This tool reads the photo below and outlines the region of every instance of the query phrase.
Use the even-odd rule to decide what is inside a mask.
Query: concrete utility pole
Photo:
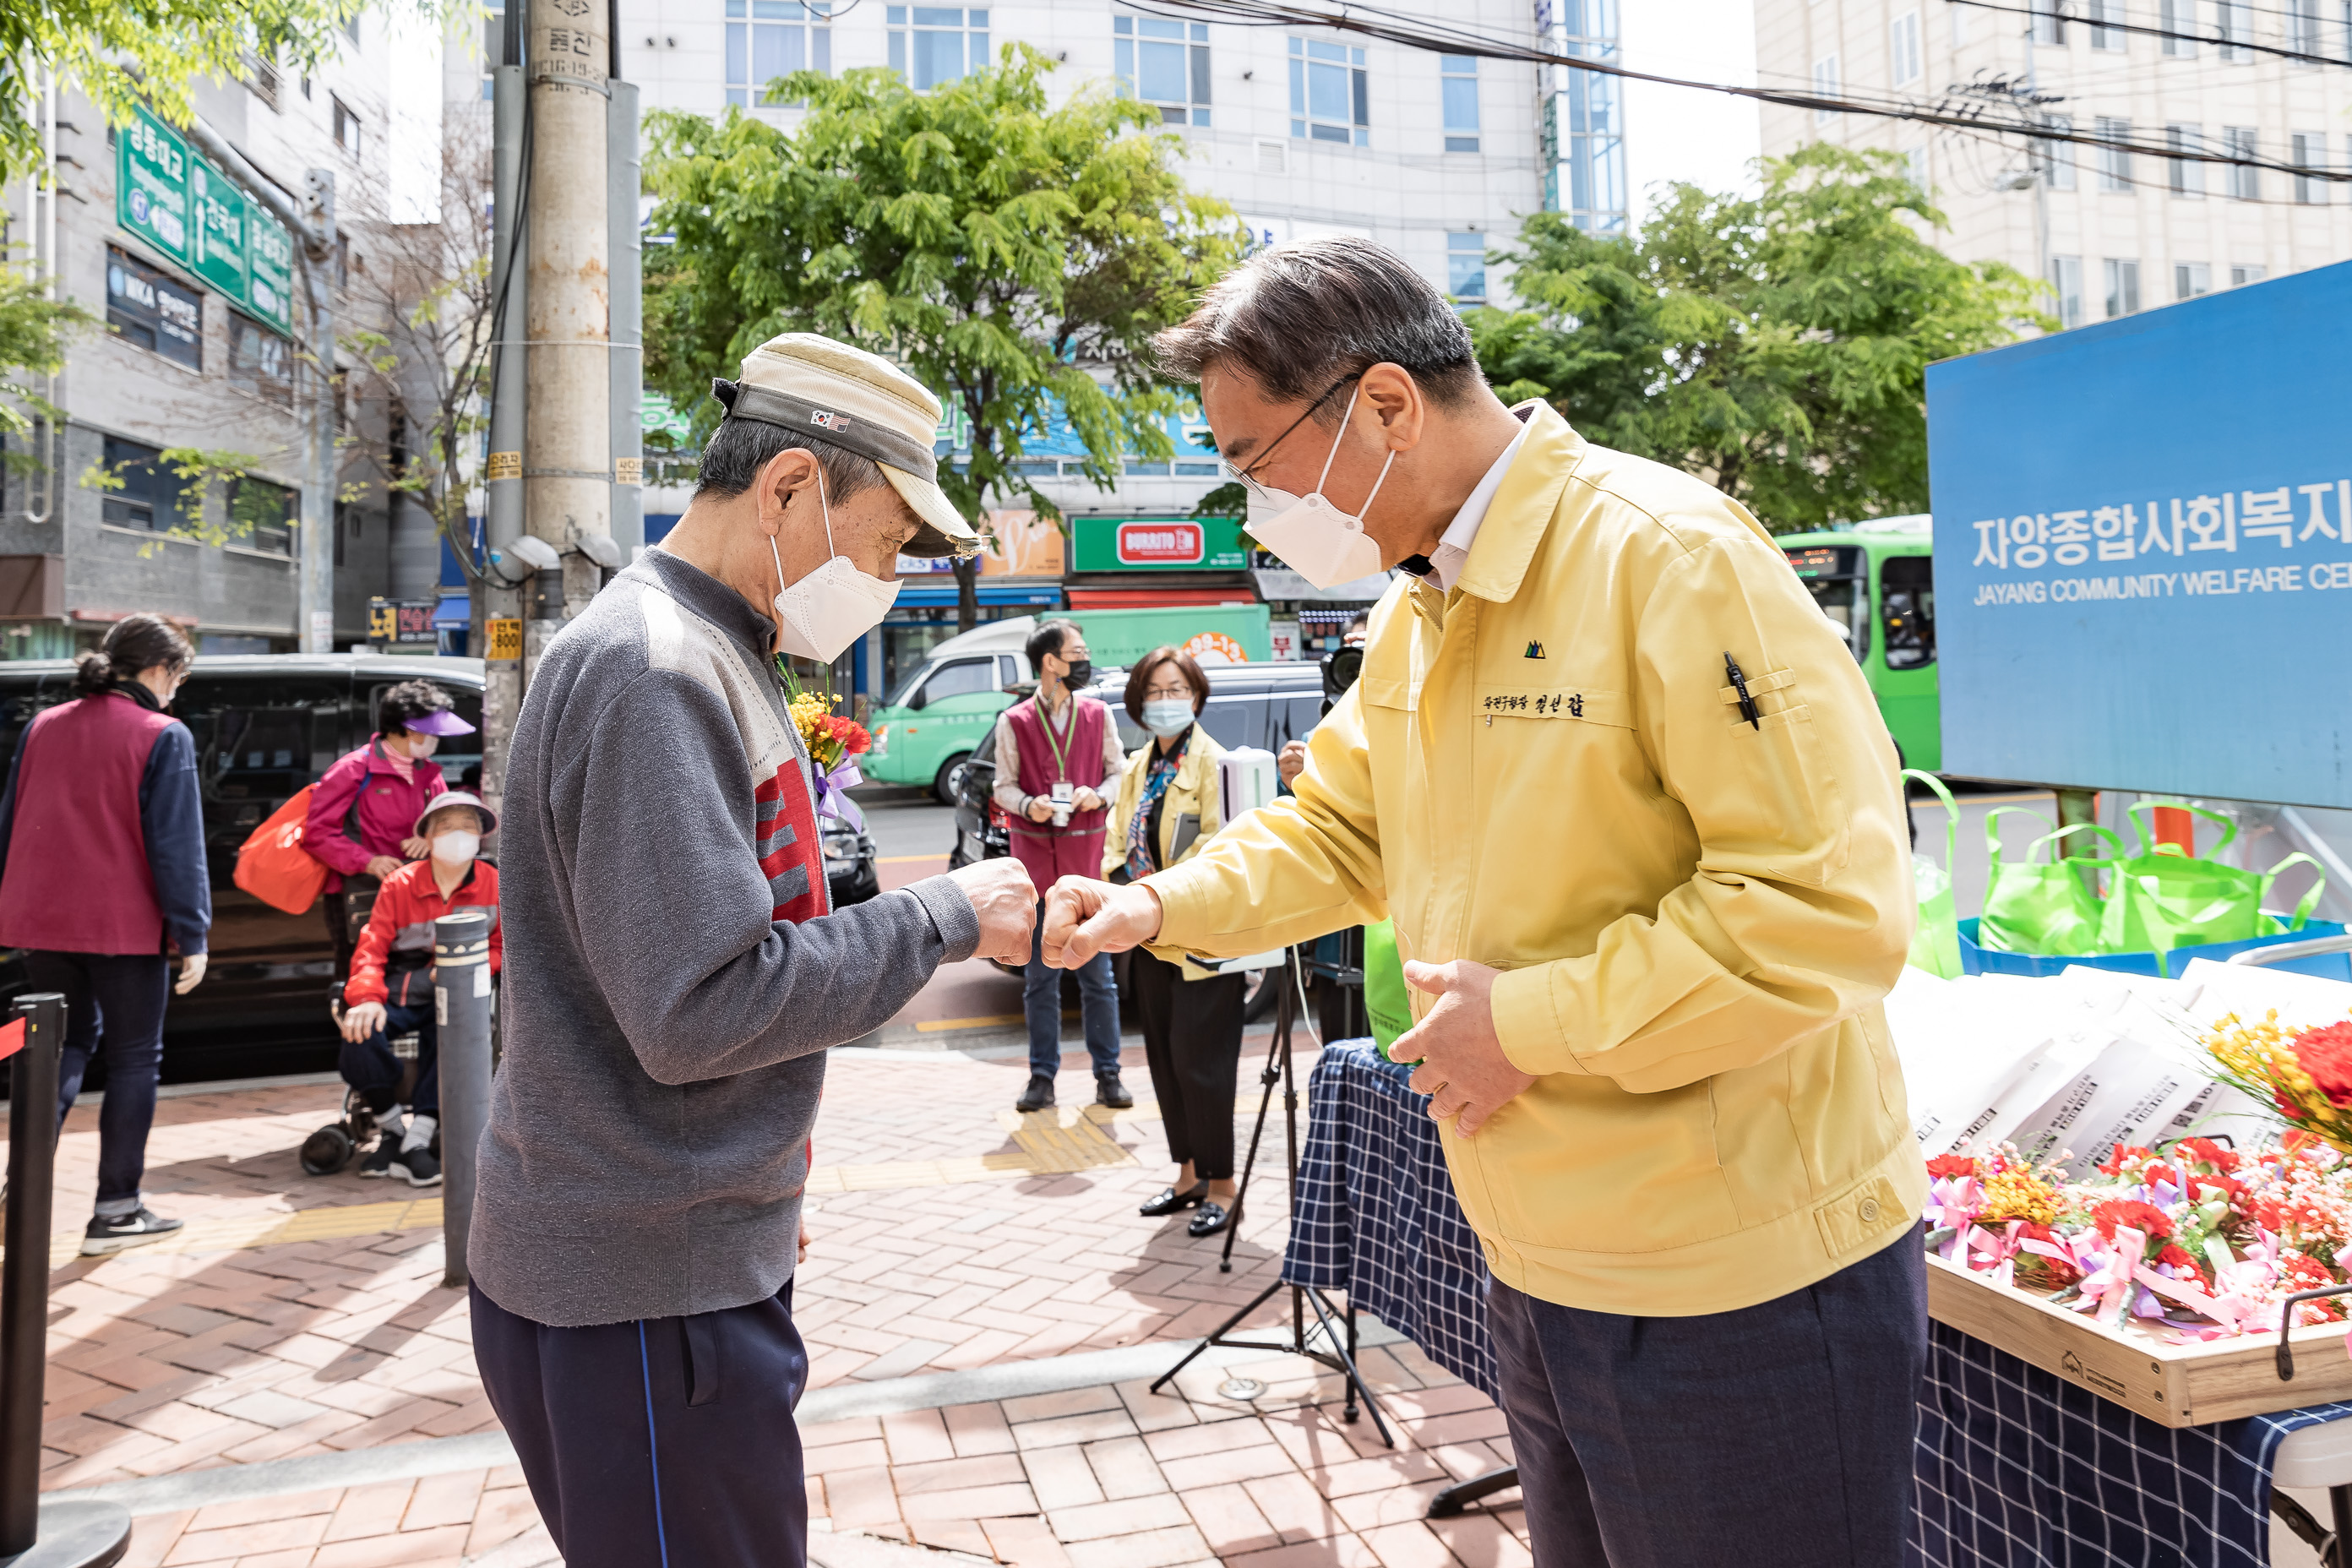
[[[530,124],[526,237],[528,353],[523,479],[525,527],[561,554],[560,572],[541,572],[525,628],[525,681],[542,637],[587,604],[603,582],[600,563],[582,548],[610,552],[613,469],[611,430],[611,243],[608,221],[608,111],[611,44],[605,0],[530,0],[527,62]]]
[[[520,705],[522,679],[520,571],[500,572],[524,531],[522,462],[527,358],[523,344],[528,281],[518,254],[527,238],[521,207],[526,86],[522,66],[523,22],[519,4],[505,11],[501,58],[494,73],[494,242],[492,280],[496,294],[491,365],[492,400],[486,478],[485,570],[474,586],[470,646],[485,661],[481,795],[494,812],[503,815],[505,753]]]

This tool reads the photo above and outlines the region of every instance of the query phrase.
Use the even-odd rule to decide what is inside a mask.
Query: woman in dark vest
[[[1005,711],[997,724],[994,801],[1009,816],[1011,847],[1042,895],[1059,876],[1097,877],[1105,843],[1107,805],[1103,791],[1125,763],[1124,752],[1105,704],[1077,693],[1093,679],[1088,652],[1079,627],[1066,619],[1040,622],[1024,647],[1038,683],[1034,695]],[[1031,1082],[1015,1104],[1024,1112],[1054,1106],[1061,1050],[1061,970],[1045,965],[1033,933],[1033,951],[1025,971],[1024,1012],[1030,1044]],[[1123,1110],[1133,1103],[1119,1077],[1119,1029],[1117,992],[1108,954],[1077,969],[1084,1035],[1097,1083],[1097,1102]]]
[[[0,945],[26,948],[29,990],[63,993],[68,1009],[59,1071],[59,1119],[71,1109],[90,1058],[102,1048],[107,1070],[96,1207],[80,1251],[87,1257],[149,1243],[182,1226],[145,1208],[141,1191],[146,1142],[155,1106],[172,947],[183,956],[177,993],[187,994],[204,978],[211,909],[195,752],[189,729],[165,712],[188,670],[194,654],[180,632],[158,616],[139,613],[114,625],[98,652],[81,655],[69,700],[37,715],[25,733],[0,799]]]

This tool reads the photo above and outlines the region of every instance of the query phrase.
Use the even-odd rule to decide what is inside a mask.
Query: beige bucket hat
[[[888,360],[818,334],[795,332],[772,337],[744,358],[740,381],[713,380],[713,392],[732,417],[754,420],[826,441],[872,459],[924,527],[904,549],[910,555],[940,556],[970,553],[980,547],[981,538],[938,486],[934,440],[943,413],[940,399]]]

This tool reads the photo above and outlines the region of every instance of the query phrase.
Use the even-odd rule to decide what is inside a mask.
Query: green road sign
[[[118,220],[123,226],[183,265],[188,261],[187,147],[177,133],[141,107],[118,136]]]
[[[247,217],[249,282],[248,304],[257,318],[290,335],[293,242],[290,233],[272,216],[257,206],[248,205]]]
[[[247,254],[248,204],[242,192],[201,160],[189,160],[188,199],[191,240],[187,262],[197,276],[235,300],[245,300],[249,297]]]
[[[117,217],[121,226],[274,329],[291,334],[292,236],[217,167],[192,152],[182,135],[142,107],[118,136]]]

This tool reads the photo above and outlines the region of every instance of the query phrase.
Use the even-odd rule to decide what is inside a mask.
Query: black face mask
[[[1066,688],[1076,690],[1091,684],[1094,670],[1089,659],[1079,659],[1069,662],[1067,671],[1062,679]]]

